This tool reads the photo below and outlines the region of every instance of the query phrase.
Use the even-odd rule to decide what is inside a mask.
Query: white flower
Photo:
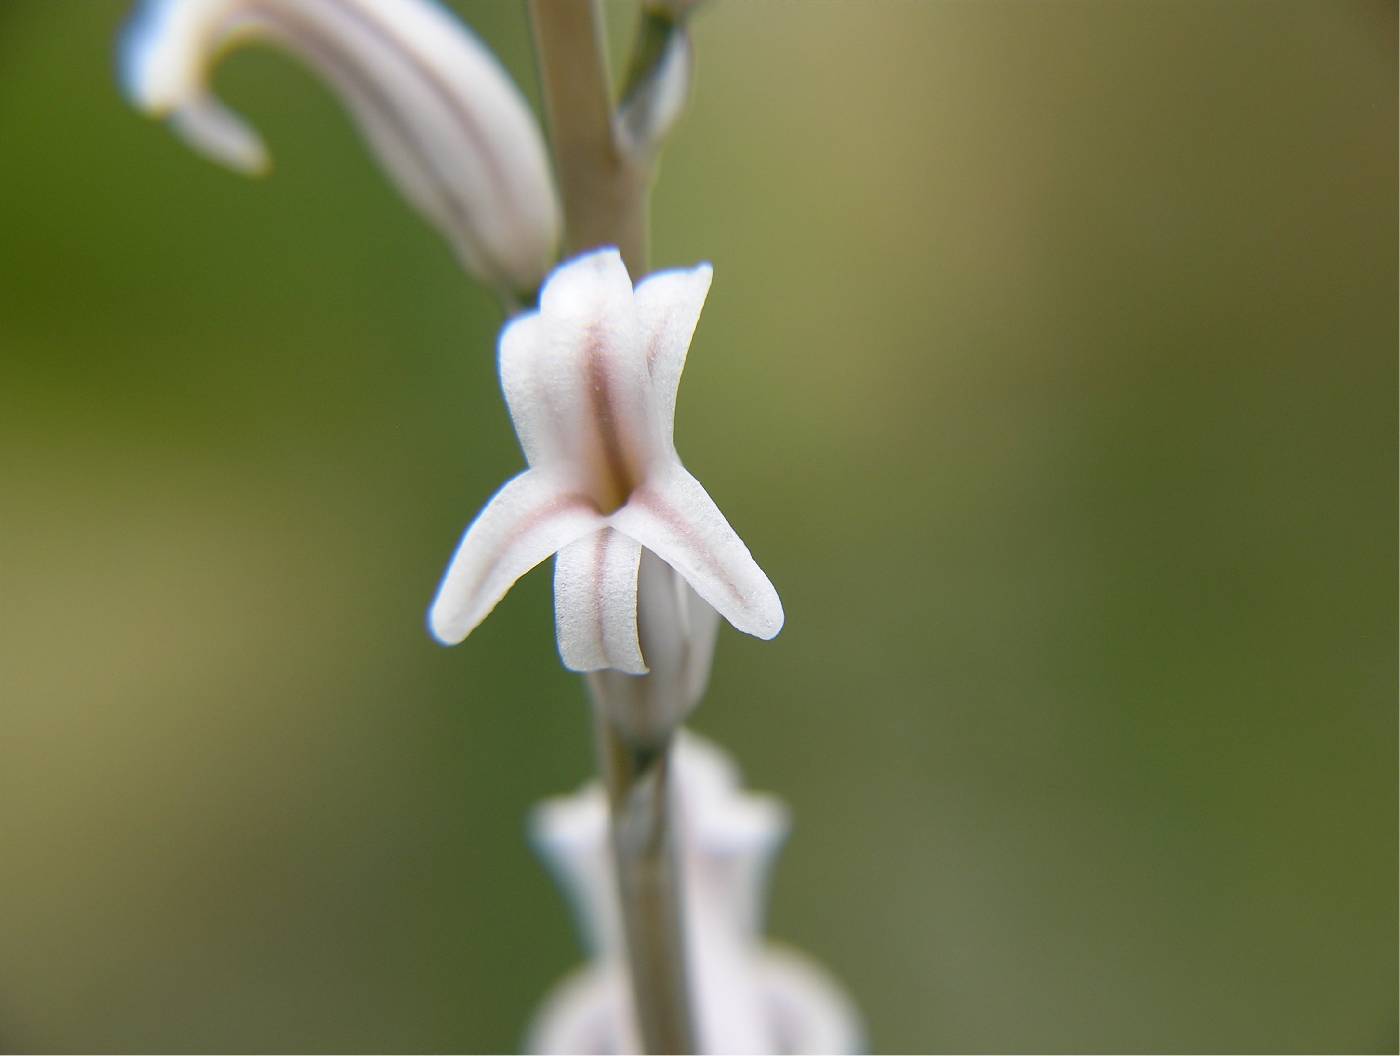
[[[655,274],[634,289],[618,251],[605,248],[558,267],[541,290],[540,309],[511,322],[500,337],[499,366],[507,403],[530,467],[498,492],[467,530],[444,577],[430,613],[431,630],[443,643],[456,644],[482,621],[518,577],[557,552],[555,581],[556,625],[561,658],[574,671],[614,669],[639,674],[649,670],[637,633],[638,573],[643,547],[672,567],[699,596],[741,631],[769,639],[783,626],[783,609],[774,588],[703,488],[683,467],[672,443],[677,385],[712,275],[709,265]]]
[[[255,131],[214,97],[207,85],[214,63],[232,46],[254,38],[275,41],[316,69],[344,100],[369,144],[407,199],[450,240],[467,269],[507,293],[533,292],[555,258],[561,222],[544,142],[526,101],[494,56],[470,31],[433,0],[146,0],[126,30],[121,54],[124,85],[135,106],[165,118],[193,148],[236,170],[257,174],[268,167],[267,152]]]
[[[717,746],[684,732],[676,741],[675,774],[677,834],[683,888],[688,965],[701,1051],[707,1053],[853,1053],[861,1048],[863,1032],[856,1011],[838,986],[804,955],[762,942],[763,903],[769,870],[788,829],[787,811],[775,798],[741,793],[736,768]],[[629,1053],[638,1051],[625,965],[625,950],[609,847],[607,807],[602,789],[595,784],[570,797],[547,801],[537,809],[532,824],[533,839],[571,901],[592,962],[560,983],[542,1004],[531,1031],[528,1050],[537,1053]]]

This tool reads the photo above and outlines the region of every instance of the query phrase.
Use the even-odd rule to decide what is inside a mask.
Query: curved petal
[[[559,651],[566,667],[576,671],[617,670],[631,674],[645,674],[648,669],[642,655],[638,634],[638,573],[641,545],[609,527],[580,539],[559,551],[555,568],[555,615]]]
[[[630,336],[633,319],[633,284],[617,247],[608,246],[581,254],[560,265],[549,277],[539,293],[540,312],[554,323],[573,329],[598,328],[606,337]]]
[[[689,347],[711,284],[714,269],[707,262],[693,268],[664,271],[653,274],[637,286],[635,295],[638,324],[658,405],[657,415],[667,443],[673,444],[674,422],[678,387]]]
[[[430,610],[429,621],[432,634],[445,645],[462,641],[490,612],[516,580],[552,554],[605,524],[590,500],[561,486],[555,477],[529,469],[501,488],[468,528],[453,557]]]
[[[541,381],[539,367],[543,365],[549,354],[544,324],[538,312],[515,317],[502,331],[498,344],[498,370],[509,413],[527,461],[533,466],[559,452],[561,440],[560,429],[566,422],[564,408],[555,408],[550,401],[551,393]]]
[[[170,126],[193,149],[233,170],[252,176],[263,175],[270,167],[270,159],[262,139],[240,116],[207,93],[200,93],[171,114]]]
[[[588,480],[602,507],[616,509],[654,461],[665,453],[650,377],[640,348],[631,280],[616,248],[607,248],[580,256],[556,269],[541,290],[538,328],[528,353],[510,357],[511,386],[531,395],[528,402],[553,423],[550,456],[572,463]]]
[[[785,619],[778,594],[736,533],[696,479],[677,463],[660,475],[648,480],[609,520],[612,525],[658,555],[685,577],[698,594],[739,630],[767,640],[777,635]]]
[[[765,1008],[780,1051],[791,1053],[853,1054],[869,1051],[861,1018],[850,998],[827,972],[809,957],[785,947],[769,944],[760,954],[759,970]]]
[[[442,6],[424,0],[147,0],[128,28],[122,46],[123,81],[134,103],[151,113],[169,117],[192,146],[235,168],[255,171],[266,159],[256,135],[207,93],[210,68],[229,45],[256,37],[276,41],[317,70],[340,94],[378,158],[406,198],[450,239],[467,269],[510,291],[533,290],[553,260],[561,223],[542,135],[524,98],[490,51]]]
[[[596,961],[576,970],[553,987],[537,1008],[530,1025],[524,1051],[539,1056],[563,1056],[582,1053],[633,1053],[642,1051],[637,1040],[625,973],[617,961]]]
[[[735,761],[717,744],[683,729],[677,737],[677,773],[676,792],[685,834],[683,846],[695,848],[696,889],[703,887],[705,898],[717,906],[728,926],[755,937],[761,934],[769,874],[790,829],[790,815],[785,805],[774,796],[744,790]]]
[[[536,805],[529,819],[530,843],[544,861],[570,905],[584,947],[594,956],[611,958],[624,956],[625,946],[610,853],[608,804],[600,783],[591,782],[573,794],[550,798]]]

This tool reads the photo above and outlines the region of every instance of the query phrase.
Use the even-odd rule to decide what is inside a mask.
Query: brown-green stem
[[[641,742],[609,717],[604,680],[591,677],[600,765],[610,804],[612,846],[628,959],[629,976],[640,1041],[646,1053],[694,1053],[697,1047],[688,991],[682,906],[670,780],[671,734]],[[565,216],[567,250],[570,255],[603,245],[617,245],[635,282],[647,273],[650,165],[625,155],[618,145],[604,42],[602,14],[597,0],[529,0],[537,59]]]
[[[617,142],[603,34],[603,21],[597,0],[529,0],[533,33],[555,164],[565,212],[566,247],[570,255],[602,245],[617,245],[635,282],[647,273],[648,219],[651,166],[627,157]]]
[[[610,809],[612,844],[638,1034],[647,1053],[694,1053],[696,1046],[685,967],[684,933],[671,784],[672,737],[644,746],[629,741],[609,718],[601,700],[595,699],[595,724],[599,757]],[[597,693],[599,682],[590,678],[590,688]]]

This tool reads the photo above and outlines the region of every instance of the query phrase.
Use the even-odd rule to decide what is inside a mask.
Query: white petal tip
[[[774,639],[781,631],[785,623],[785,614],[775,597],[771,608],[765,605],[762,611],[754,614],[752,618],[734,626],[742,632],[765,641]]]
[[[630,304],[633,289],[631,279],[617,247],[607,246],[590,251],[566,261],[554,270],[541,288],[539,303],[543,314],[569,319],[595,313],[604,305],[614,305],[623,298]]]
[[[186,103],[173,111],[169,119],[172,128],[192,149],[213,161],[245,175],[258,176],[266,174],[270,168],[270,157],[259,136],[239,117],[210,96],[202,96]]]
[[[703,303],[713,280],[714,269],[712,264],[708,262],[703,262],[688,270],[687,275],[698,291],[699,300]]]
[[[170,90],[161,91],[161,73],[170,63],[164,61],[160,48],[171,11],[167,5],[147,3],[140,6],[123,27],[119,38],[117,54],[118,76],[124,94],[132,105],[151,114],[170,109],[173,104]]]
[[[592,268],[600,271],[612,268],[622,263],[620,249],[616,246],[603,246],[581,253],[560,266],[577,269]]]
[[[750,578],[749,592],[734,599],[740,603],[719,610],[736,630],[765,641],[775,638],[785,625],[785,612],[778,593],[761,569],[749,557],[748,567]]]
[[[605,670],[613,670],[630,675],[645,675],[650,673],[650,668],[643,664],[638,664],[620,660],[613,663],[587,663],[573,662],[561,652],[561,659],[565,667],[569,670],[582,674]]]
[[[457,645],[464,641],[471,630],[461,630],[460,622],[452,620],[439,612],[435,605],[428,613],[427,626],[430,636],[441,645],[448,647]]]

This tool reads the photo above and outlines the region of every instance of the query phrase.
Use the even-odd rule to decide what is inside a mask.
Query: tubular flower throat
[[[649,669],[637,637],[638,573],[643,547],[672,567],[696,593],[739,630],[766,639],[778,634],[784,614],[776,591],[710,497],[682,465],[672,440],[677,385],[711,278],[711,266],[657,273],[634,287],[617,250],[609,248],[584,255],[556,269],[542,289],[539,310],[511,321],[499,339],[499,365],[506,401],[530,468],[503,486],[468,528],[444,577],[430,613],[431,630],[445,645],[460,642],[479,624],[519,577],[555,553],[556,626],[562,659],[574,671],[613,669],[640,675]]]

